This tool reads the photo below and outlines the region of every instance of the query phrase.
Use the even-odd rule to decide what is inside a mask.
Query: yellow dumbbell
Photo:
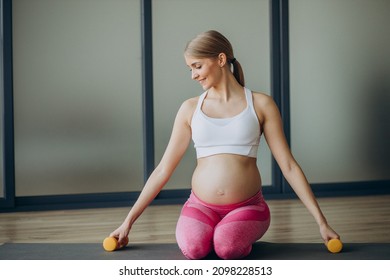
[[[112,252],[110,251],[114,251],[126,246],[128,243],[128,237],[125,238],[125,244],[122,246],[120,246],[117,238],[113,237],[108,237],[104,239],[103,244],[103,248],[107,251]]]
[[[328,249],[331,253],[338,253],[342,250],[343,246],[342,242],[338,239],[332,239],[328,241],[326,245]]]

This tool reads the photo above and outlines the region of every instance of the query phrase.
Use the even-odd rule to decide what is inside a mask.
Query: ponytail
[[[237,81],[241,86],[245,87],[245,81],[243,71],[240,63],[234,58],[231,61],[232,66],[233,64],[233,74]]]

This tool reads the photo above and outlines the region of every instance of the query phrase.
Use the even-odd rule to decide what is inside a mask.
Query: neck
[[[212,94],[211,95],[224,101],[228,101],[231,97],[241,93],[243,92],[243,88],[237,81],[234,77],[233,75],[229,75],[226,79],[222,79],[221,82],[216,85],[212,87],[208,90],[208,94]]]

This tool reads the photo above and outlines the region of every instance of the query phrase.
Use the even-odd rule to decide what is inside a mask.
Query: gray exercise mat
[[[0,246],[0,259],[5,260],[184,260],[185,258],[180,251],[177,244],[130,244],[126,247],[113,252],[107,252],[102,248],[102,244],[92,243],[82,243],[78,244],[72,243],[7,243]],[[335,254],[330,253],[323,244],[317,243],[280,243],[258,242],[254,244],[252,252],[246,259],[273,260],[390,260],[390,243],[345,243],[342,252]],[[219,259],[213,252],[205,259]]]

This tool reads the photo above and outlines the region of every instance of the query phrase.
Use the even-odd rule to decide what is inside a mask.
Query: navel
[[[221,190],[217,190],[217,195],[220,196],[224,196],[225,195],[225,191],[220,189]]]

